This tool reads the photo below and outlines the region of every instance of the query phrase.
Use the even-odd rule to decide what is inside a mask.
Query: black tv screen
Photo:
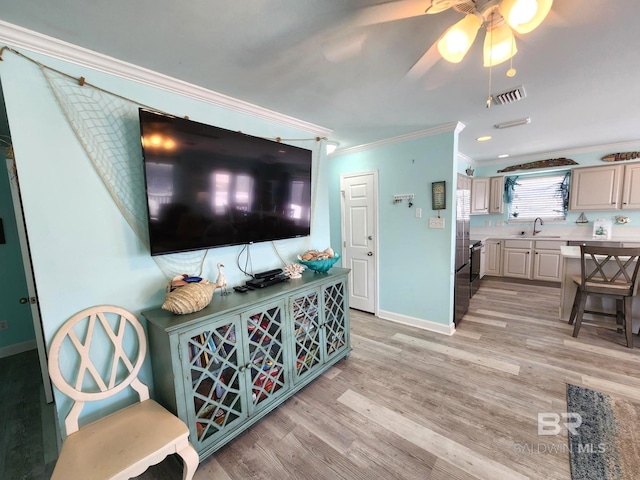
[[[151,254],[156,255],[305,236],[310,235],[312,154],[310,150],[260,138],[140,108],[139,112],[144,166]]]

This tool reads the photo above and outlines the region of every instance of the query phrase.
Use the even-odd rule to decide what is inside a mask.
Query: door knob
[[[373,252],[369,252],[368,251],[367,256],[373,256]]]
[[[373,240],[373,236],[370,235],[366,238],[368,238],[368,240]]]
[[[20,305],[21,304],[25,304],[29,303],[29,299],[25,297],[21,298],[19,300]]]

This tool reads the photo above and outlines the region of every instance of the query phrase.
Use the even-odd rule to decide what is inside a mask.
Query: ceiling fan
[[[442,58],[453,63],[459,63],[469,50],[482,26],[486,28],[483,53],[485,67],[495,66],[513,57],[517,51],[514,33],[523,34],[531,32],[543,22],[551,8],[554,0],[402,0],[370,7],[360,14],[356,24],[362,26],[414,17],[420,15],[441,13],[450,8],[464,14],[464,18],[447,29],[416,64],[411,68],[417,73],[427,71],[437,59]]]
[[[437,42],[437,47],[440,54],[446,61],[457,63],[462,60],[473,43],[480,28],[484,25],[487,31],[484,42],[483,54],[485,67],[495,66],[511,58],[517,51],[514,33],[525,34],[531,32],[543,22],[551,8],[553,0],[490,0],[486,1],[476,0],[431,0],[425,12],[429,14],[439,13],[449,8],[466,14],[464,18],[449,28]]]

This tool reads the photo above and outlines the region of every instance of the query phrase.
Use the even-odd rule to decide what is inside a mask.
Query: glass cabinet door
[[[295,363],[294,376],[294,383],[306,376],[322,363],[321,357],[322,353],[321,342],[319,303],[319,294],[318,290],[312,290],[291,298],[291,310],[293,318],[294,358]]]
[[[334,356],[344,351],[348,344],[348,339],[349,329],[347,317],[345,310],[347,308],[346,287],[345,282],[339,282],[323,288],[324,322],[323,324],[325,336],[324,347],[324,361],[327,361]]]
[[[194,427],[197,443],[211,443],[221,437],[225,430],[231,429],[246,418],[248,413],[243,395],[242,374],[241,367],[243,363],[241,344],[238,337],[240,320],[236,317],[223,322],[216,323],[213,328],[205,330],[192,330],[181,335],[182,359],[188,361],[191,389],[185,386],[188,415],[192,432]]]
[[[289,389],[289,375],[286,363],[287,354],[285,352],[283,324],[284,320],[284,302],[280,301],[270,305],[264,306],[257,310],[243,314],[243,320],[245,351],[246,364],[240,369],[246,374],[247,390],[251,392],[250,407],[250,415],[271,403],[270,400],[279,397]]]

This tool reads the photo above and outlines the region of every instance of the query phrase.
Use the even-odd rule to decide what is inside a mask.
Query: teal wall
[[[341,155],[330,158],[328,183],[331,218],[331,242],[335,249],[341,245],[340,175],[348,173],[372,171],[378,171],[379,249],[378,253],[379,303],[380,314],[384,317],[387,313],[448,325],[452,323],[453,293],[453,248],[455,236],[454,213],[454,204],[457,167],[457,133],[451,132],[398,143],[388,144],[356,153]],[[440,214],[445,218],[445,229],[428,229],[428,218],[438,213],[431,210],[431,181],[447,181],[447,209]],[[415,194],[414,207],[408,208],[406,201],[393,205],[393,194]],[[415,218],[415,208],[422,208],[422,218]]]
[[[614,221],[615,216],[620,215],[624,215],[630,217],[630,222],[624,226],[617,225],[617,227],[623,228],[628,227],[636,227],[640,225],[640,211],[636,210],[609,210],[605,211],[588,211],[584,213],[591,222],[597,219],[602,219]],[[568,154],[565,156],[579,163],[573,167],[604,166],[608,164],[601,160],[605,155],[618,152],[608,149],[606,150],[596,150],[586,153]],[[501,164],[494,164],[485,166],[479,165],[475,168],[474,177],[486,177],[502,175],[516,175],[527,174],[527,171],[518,171],[506,173],[497,173],[497,171],[509,166],[536,160],[530,160],[522,161],[512,160]],[[506,222],[508,213],[506,211],[500,215],[472,215],[471,220],[471,226],[484,227],[486,221],[490,220],[492,226],[496,226],[496,221],[501,220]],[[575,222],[581,212],[568,211],[566,222],[559,222],[555,223],[547,222],[544,228],[550,228],[568,226],[576,226]],[[588,227],[593,226],[590,222]],[[546,156],[540,159],[549,158]],[[620,162],[623,163],[633,163],[631,162]]]
[[[8,117],[15,151],[41,313],[45,340],[48,346],[61,325],[74,314],[87,307],[102,304],[118,305],[136,313],[161,304],[167,280],[115,205],[65,118],[39,68],[19,57],[5,52],[0,68]],[[24,51],[29,56],[76,77],[84,76],[88,82],[155,108],[178,115],[188,115],[193,120],[258,136],[303,139],[315,139],[315,134],[268,120],[214,105],[50,58]],[[311,140],[297,145],[313,149],[314,167],[318,173],[318,190],[311,238],[286,240],[277,243],[282,254],[287,258],[311,246],[329,245],[329,220],[326,160],[320,141]],[[222,261],[230,285],[240,284],[245,278],[235,264],[241,247],[227,247],[209,250],[202,276],[216,280],[216,264]],[[251,246],[254,271],[260,271],[282,266],[271,244],[263,243]],[[81,419],[90,420],[130,402],[134,396],[128,393],[107,402],[85,406]],[[55,394],[59,419],[63,419],[70,407],[68,399],[57,390]],[[153,387],[149,360],[141,372],[142,381]],[[141,156],[136,155],[131,162],[141,162]],[[144,197],[144,191],[128,193]],[[136,121],[131,128],[139,128]]]
[[[19,304],[19,299],[28,295],[21,254],[18,233],[8,175],[4,156],[0,156],[1,163],[0,168],[0,217],[3,223],[6,244],[0,244],[0,274],[3,278],[0,294],[0,320],[7,322],[8,326],[7,330],[0,330],[0,351],[5,348],[29,342],[34,342],[31,348],[35,348],[35,335],[31,315],[30,305]],[[0,148],[4,150],[4,145]]]

